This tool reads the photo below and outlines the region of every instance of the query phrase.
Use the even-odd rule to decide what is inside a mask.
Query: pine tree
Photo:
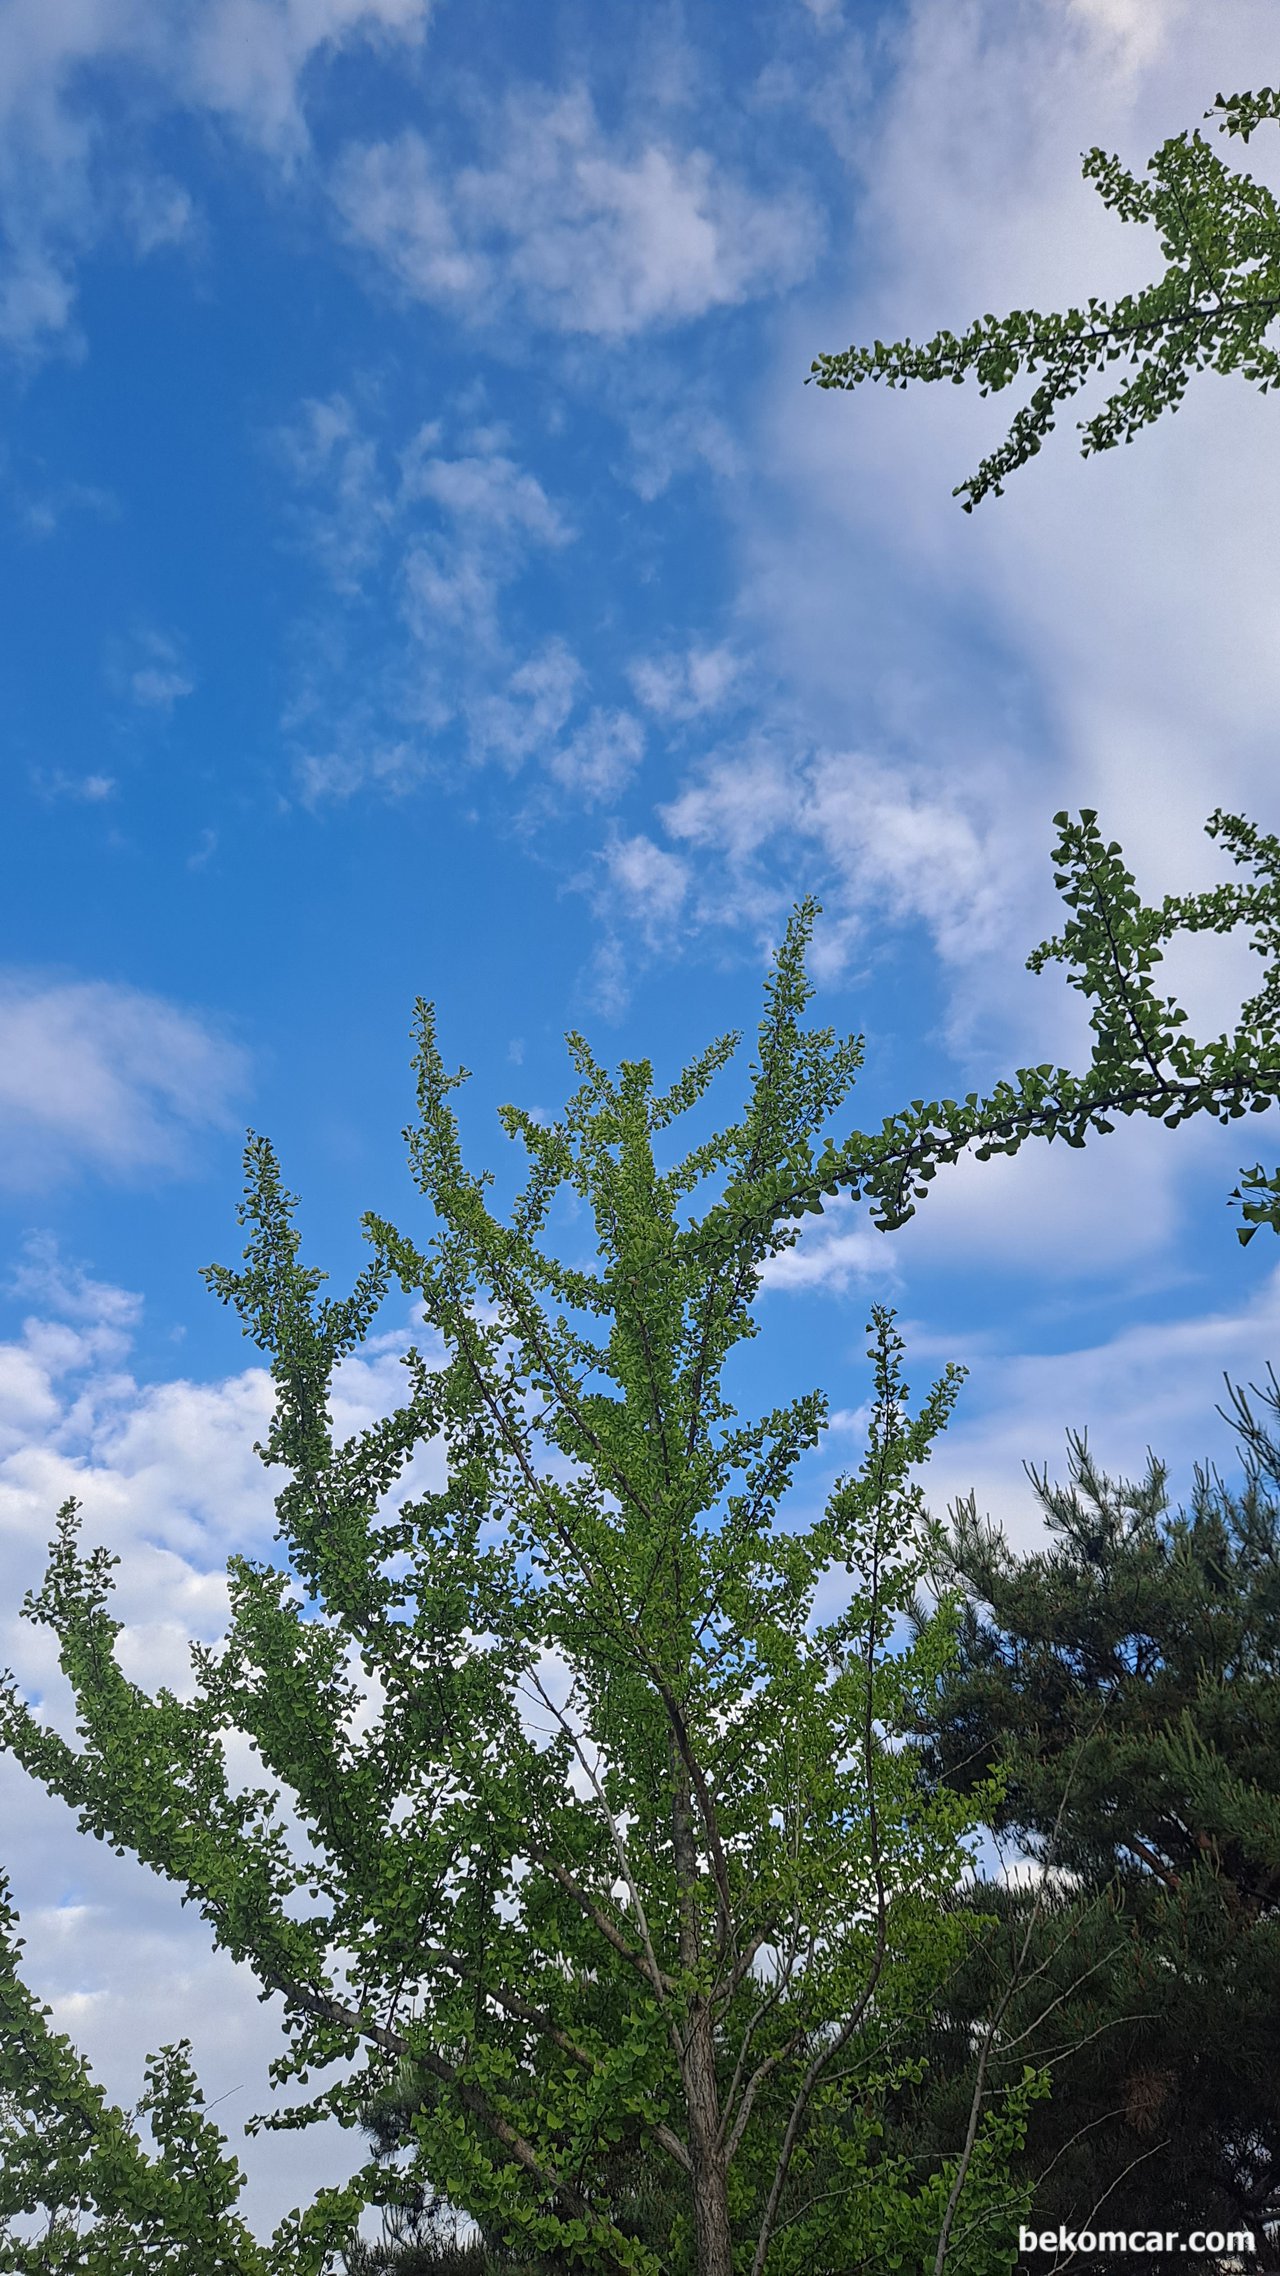
[[[974,1910],[997,1918],[926,2037],[933,2083],[902,2106],[923,2149],[946,2139],[967,2096],[973,2029],[1010,1981],[1014,1987],[991,2058],[994,2080],[1029,2059],[1050,2069],[1053,2095],[1032,2113],[1025,2157],[1036,2182],[1031,2225],[1086,2227],[1100,2205],[1108,2228],[1246,2227],[1258,2235],[1261,2268],[1280,2264],[1280,2064],[1280,1489],[1280,1386],[1272,1375],[1260,1394],[1231,1396],[1245,1463],[1236,1488],[1201,1470],[1186,1510],[1171,1508],[1162,1464],[1132,1483],[1104,1476],[1082,1437],[1072,1439],[1068,1483],[1031,1475],[1049,1539],[1021,1556],[967,1504],[956,1513],[943,1575],[965,1591],[960,1652],[924,1734],[932,1775],[953,1792],[974,1793],[997,1770],[1004,1785],[991,1830],[1050,1877],[1049,1887],[983,1882],[971,1893]]]

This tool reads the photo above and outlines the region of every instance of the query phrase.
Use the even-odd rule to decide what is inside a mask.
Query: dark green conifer
[[[975,2030],[1013,1987],[990,2052],[993,2088],[1029,2059],[1051,2069],[1053,2096],[1032,2111],[1025,2155],[1036,2180],[1033,2226],[1254,2230],[1260,2268],[1276,2267],[1280,2201],[1280,1385],[1272,1374],[1261,1393],[1230,1395],[1244,1463],[1237,1486],[1201,1469],[1185,1509],[1170,1506],[1166,1468],[1155,1459],[1136,1483],[1105,1477],[1081,1435],[1071,1438],[1068,1483],[1030,1473],[1048,1531],[1044,1545],[1021,1555],[968,1504],[955,1513],[944,1577],[965,1591],[960,1654],[923,1741],[930,1778],[964,1793],[1000,1768],[1005,1788],[990,1829],[1009,1857],[1031,1858],[1030,1875],[980,1879],[967,1900],[995,1921],[926,2034],[931,2074],[900,2110],[923,2155],[953,2138],[969,2103]]]

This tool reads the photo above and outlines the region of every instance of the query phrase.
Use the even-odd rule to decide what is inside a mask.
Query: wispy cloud
[[[562,639],[553,636],[488,690],[478,690],[468,699],[467,712],[472,751],[481,758],[494,758],[512,773],[537,753],[553,752],[577,702],[585,677],[581,664]]]
[[[295,156],[309,141],[301,94],[305,73],[318,57],[358,43],[418,45],[431,15],[431,0],[217,0],[193,13],[184,27],[184,38],[170,42],[170,71],[190,99],[227,118],[239,131],[272,153]]]
[[[567,742],[551,750],[546,762],[548,774],[563,788],[576,794],[584,804],[606,803],[615,800],[639,768],[644,754],[645,737],[642,725],[634,715],[622,710],[606,711],[597,706]]]
[[[375,439],[362,429],[355,407],[340,393],[327,399],[303,401],[291,422],[277,430],[269,440],[292,485],[291,510],[300,541],[340,592],[359,592],[365,574],[379,558],[396,506],[381,468]]]
[[[742,678],[742,661],[726,643],[711,647],[693,646],[681,652],[660,654],[634,659],[627,674],[641,704],[663,722],[686,722],[720,710],[730,701]]]
[[[1022,1467],[1027,1461],[1061,1478],[1066,1469],[1066,1429],[1085,1429],[1101,1466],[1122,1474],[1142,1473],[1149,1449],[1170,1463],[1175,1495],[1188,1493],[1194,1464],[1208,1459],[1230,1473],[1239,1453],[1231,1430],[1216,1410],[1226,1378],[1243,1385],[1264,1377],[1280,1328],[1280,1272],[1240,1272],[1237,1292],[1209,1310],[1132,1325],[1115,1335],[1076,1344],[1058,1337],[1052,1349],[1017,1355],[953,1334],[945,1356],[969,1362],[969,1378],[956,1418],[935,1455],[929,1496],[939,1510],[954,1496],[976,1490],[979,1507],[1005,1523],[1014,1539],[1025,1545],[1039,1533],[1041,1519]]]
[[[636,919],[653,932],[662,932],[681,912],[691,889],[691,874],[686,862],[645,835],[639,834],[615,838],[607,845],[601,857],[610,892],[619,896]]]
[[[943,961],[965,971],[989,952],[1029,935],[1028,894],[1011,892],[1007,879],[1026,869],[998,771],[975,765],[951,782],[913,761],[863,750],[827,751],[808,748],[779,703],[779,724],[740,742],[720,745],[688,766],[676,795],[660,804],[651,831],[612,849],[607,857],[611,883],[644,923],[655,879],[663,879],[664,946],[677,951],[682,937],[669,926],[679,910],[687,923],[767,936],[798,890],[819,891],[828,916],[815,948],[815,972],[830,979],[867,947],[873,924],[925,928]]]
[[[356,42],[417,43],[429,18],[429,0],[209,0],[199,8],[148,8],[130,0],[97,0],[94,6],[50,7],[41,0],[9,0],[0,65],[0,203],[6,247],[0,266],[0,344],[29,357],[59,343],[73,346],[77,264],[92,247],[111,237],[142,257],[184,239],[194,220],[190,193],[162,167],[122,166],[104,114],[82,99],[89,74],[127,81],[133,116],[142,124],[180,109],[201,111],[286,166],[296,163],[308,145],[303,83],[318,60]]]
[[[32,770],[31,781],[39,797],[50,801],[61,800],[92,805],[104,803],[113,798],[118,787],[114,777],[98,772],[76,775],[61,769],[38,769]]]
[[[479,163],[450,166],[415,129],[395,139],[349,148],[333,178],[334,200],[352,242],[376,253],[404,292],[474,321],[489,321],[511,306],[537,328],[619,341],[651,327],[670,327],[798,280],[810,264],[817,238],[816,218],[803,196],[788,187],[767,195],[736,178],[702,149],[679,150],[655,136],[606,137],[587,92],[549,94],[529,87],[515,92],[482,124],[489,149]]]
[[[116,663],[112,675],[139,709],[167,717],[179,702],[194,692],[197,683],[185,656],[182,644],[173,636],[154,629],[144,629],[135,636],[125,657]]]
[[[1149,230],[1121,226],[1080,176],[1079,150],[1102,141],[1139,167],[1164,136],[1195,121],[1217,88],[1256,82],[1272,19],[1255,0],[1212,12],[1170,0],[1074,0],[1067,8],[1010,14],[995,1],[914,0],[895,31],[897,69],[849,159],[862,253],[786,333],[762,438],[773,482],[750,502],[745,608],[772,660],[808,688],[813,706],[912,705],[916,753],[937,737],[937,798],[954,806],[954,723],[999,747],[1001,771],[1015,736],[1027,745],[1007,803],[1049,817],[1058,805],[1094,803],[1130,849],[1174,874],[1198,859],[1202,817],[1222,797],[1265,802],[1274,774],[1272,728],[1280,686],[1273,637],[1280,581],[1268,536],[1280,507],[1280,456],[1270,404],[1240,382],[1207,380],[1142,446],[1079,462],[1072,419],[1002,498],[968,519],[949,493],[1004,428],[1013,400],[949,388],[797,399],[793,377],[817,345],[957,328],[984,309],[1057,305],[1147,282],[1160,255]],[[1254,139],[1247,164],[1273,180],[1276,150]]]
[[[249,1072],[245,1053],[197,1015],[144,991],[104,981],[69,981],[14,971],[0,976],[0,1181],[14,1190],[37,1190],[86,1170],[118,1178],[182,1169],[194,1138],[205,1129],[225,1127]]]
[[[34,486],[14,480],[13,488],[15,510],[22,526],[33,538],[45,539],[53,536],[71,515],[85,513],[106,520],[114,520],[120,512],[119,502],[113,494],[100,486],[63,479],[49,486]]]
[[[332,656],[341,655],[343,682],[354,676],[341,634],[317,638],[317,664],[287,719],[298,750],[296,778],[310,804],[351,797],[361,790],[399,797],[446,772],[440,751],[461,748],[473,764],[493,763],[511,775],[533,763],[541,769],[541,802],[571,800],[576,807],[613,804],[635,776],[646,750],[644,727],[634,712],[590,702],[590,677],[561,633],[532,636],[512,598],[540,564],[572,547],[577,532],[561,504],[519,458],[505,429],[464,424],[452,446],[446,421],[428,421],[400,449],[381,447],[345,397],[306,404],[276,445],[298,495],[296,529],[346,607],[345,626],[377,623],[374,666],[363,671],[367,691],[357,707],[331,700]]]

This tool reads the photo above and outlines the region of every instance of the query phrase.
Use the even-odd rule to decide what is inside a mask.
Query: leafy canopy
[[[1224,164],[1197,129],[1166,139],[1139,177],[1099,147],[1084,155],[1082,174],[1095,183],[1105,206],[1122,220],[1152,225],[1166,263],[1162,276],[1141,291],[1109,302],[1095,296],[1060,313],[1025,310],[980,317],[959,336],[945,329],[923,344],[905,340],[818,354],[809,376],[823,389],[849,390],[870,379],[891,387],[976,377],[981,395],[1000,392],[1024,374],[1042,374],[1003,441],[954,492],[968,513],[988,494],[1002,495],[1005,479],[1038,453],[1064,405],[1094,376],[1119,361],[1129,372],[1096,414],[1080,423],[1082,455],[1114,448],[1178,407],[1196,371],[1238,372],[1265,392],[1280,380],[1280,354],[1266,339],[1280,309],[1280,208],[1265,184]],[[1211,112],[1226,133],[1247,141],[1260,122],[1280,118],[1280,90],[1217,97]]]
[[[904,2025],[955,1965],[967,1931],[950,1904],[977,1804],[924,1790],[905,1746],[952,1648],[945,1610],[907,1641],[904,1625],[930,1546],[916,1475],[958,1392],[953,1368],[912,1413],[891,1320],[873,1323],[874,1404],[865,1460],[814,1512],[795,1479],[826,1427],[825,1399],[811,1391],[746,1420],[735,1409],[725,1368],[756,1330],[761,1271],[796,1235],[782,1216],[751,1222],[746,1196],[806,1177],[818,1133],[848,1094],[861,1046],[805,1024],[809,906],[797,913],[774,964],[744,1112],[663,1168],[668,1131],[701,1104],[737,1040],[720,1038],[662,1093],[644,1061],[611,1074],[573,1037],[578,1086],[558,1121],[503,1111],[530,1171],[505,1219],[466,1162],[432,1014],[420,1007],[411,1165],[430,1214],[422,1241],[370,1217],[371,1261],[346,1298],[323,1296],[270,1145],[248,1145],[244,1264],[207,1277],[270,1360],[277,1402],[263,1457],[282,1470],[278,1563],[232,1559],[230,1631],[218,1649],[193,1648],[191,1696],[147,1695],[118,1666],[109,1556],[82,1552],[71,1507],[28,1615],[52,1628],[76,1703],[79,1744],[68,1743],[10,1684],[0,1706],[0,1737],[84,1827],[170,1878],[280,2007],[286,2038],[276,2084],[308,2091],[265,2124],[400,2111],[390,2157],[374,2153],[348,2193],[324,2196],[256,2261],[224,2212],[228,2269],[315,2270],[361,2206],[441,2192],[515,2252],[636,2276],[767,2276],[945,2256],[975,2274],[1004,2265],[1017,2208],[1003,2177],[1033,2079],[991,2114],[964,2156],[922,2171],[886,2152],[879,2133]],[[68,2238],[126,2227],[121,2276],[152,2267],[104,2119],[88,2145],[82,2185],[40,2166],[31,2114],[17,2168],[22,2209],[55,2203]],[[394,1410],[344,1439],[333,1428],[334,1373],[362,1346],[393,1283],[423,1323]],[[669,2228],[647,2239],[617,2176],[640,2161],[666,2177]],[[172,2185],[186,2204],[191,2156],[210,2157],[229,2209],[235,2181],[207,2144],[186,2100],[193,2149]],[[727,1250],[689,1208],[709,1192],[711,1215],[744,1221]],[[263,1782],[238,1785],[226,1746],[248,1739]],[[0,2087],[23,2092],[24,2057],[3,2054]],[[549,1242],[555,1211],[574,1233],[567,1260]],[[181,2102],[184,2075],[172,2057],[161,2087]]]
[[[965,1932],[948,1902],[970,1803],[922,1792],[894,1732],[909,1732],[949,1650],[945,1614],[903,1652],[892,1641],[924,1556],[915,1470],[956,1396],[951,1374],[910,1419],[892,1324],[877,1322],[875,1423],[865,1464],[807,1524],[792,1516],[795,1473],[826,1423],[816,1392],[743,1423],[725,1381],[735,1351],[756,1333],[760,1273],[832,1194],[862,1195],[885,1230],[909,1219],[941,1165],[1056,1138],[1077,1147],[1124,1115],[1230,1121],[1280,1100],[1280,840],[1223,813],[1208,825],[1243,874],[1206,892],[1147,903],[1090,812],[1058,819],[1057,865],[1067,921],[1029,962],[1060,963],[1089,1004],[1094,1050],[1082,1074],[1044,1063],[963,1100],[915,1101],[871,1132],[828,1134],[861,1062],[859,1044],[804,1025],[811,904],[798,912],[775,963],[744,1113],[663,1169],[666,1132],[701,1103],[737,1044],[720,1038],[663,1094],[643,1061],[610,1074],[572,1037],[580,1085],[557,1123],[505,1110],[531,1167],[505,1221],[466,1165],[431,1014],[420,1012],[412,1166],[435,1223],[425,1246],[371,1217],[372,1260],[346,1299],[322,1297],[271,1147],[250,1142],[244,1268],[208,1276],[271,1359],[278,1405],[263,1453],[283,1470],[280,1566],[232,1560],[232,1628],[221,1650],[194,1652],[195,1696],[143,1695],[114,1660],[110,1556],[80,1551],[75,1510],[64,1512],[45,1584],[27,1609],[54,1630],[78,1706],[81,1746],[70,1746],[10,1686],[0,1702],[0,1739],[95,1832],[172,1878],[283,2006],[289,2041],[278,2083],[356,2064],[278,2124],[332,2111],[354,2125],[382,2095],[406,2113],[397,2147],[267,2248],[283,2276],[319,2269],[358,2206],[431,2184],[509,2242],[632,2270],[814,2267],[861,2205],[873,2235],[986,2252],[1002,2190],[998,2126],[1024,2123],[1016,2098],[951,2172],[907,2172],[874,2147],[906,2013],[948,1975]],[[1201,1042],[1156,980],[1164,947],[1179,934],[1244,929],[1264,969],[1232,1028]],[[332,1430],[333,1374],[362,1344],[393,1281],[418,1305],[425,1340],[406,1354],[403,1403],[346,1441]],[[16,2041],[0,2059],[22,2180],[12,2208],[90,2220],[97,2184],[28,2154],[44,2128]],[[685,2209],[656,2259],[617,2176],[663,2158]],[[1241,1240],[1280,1220],[1280,1175],[1256,1165],[1240,1178]],[[596,1262],[552,1253],[547,1227],[566,1208],[593,1229]],[[233,1730],[250,1738],[266,1782],[246,1792],[231,1783],[222,1741]],[[38,2058],[62,2095],[89,2105],[58,2052]],[[110,2171],[120,2128],[104,2113],[94,2134]],[[978,2193],[964,2224],[945,2209],[960,2182]],[[179,2054],[150,2091],[186,2095]],[[237,2239],[230,2179],[215,2218]],[[23,2009],[29,2045],[46,2045],[37,2009]]]

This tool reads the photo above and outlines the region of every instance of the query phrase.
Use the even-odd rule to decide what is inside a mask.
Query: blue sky
[[[244,1125],[277,1139],[318,1261],[349,1271],[362,1209],[412,1213],[400,1147],[413,997],[437,998],[446,1048],[475,1071],[465,1121],[476,1159],[501,1147],[492,1109],[505,1098],[551,1109],[563,1093],[565,1027],[668,1068],[719,1028],[753,1024],[768,952],[795,897],[819,892],[821,1013],[868,1036],[855,1119],[1082,1046],[1080,1007],[1021,965],[1055,917],[1047,857],[1056,807],[1096,804],[1155,892],[1219,874],[1201,823],[1223,801],[1275,828],[1280,437],[1274,406],[1213,382],[1135,450],[1081,466],[1069,435],[970,520],[948,495],[996,431],[1000,408],[963,395],[833,398],[801,384],[815,350],[1146,280],[1152,249],[1105,218],[1077,163],[1100,140],[1137,162],[1226,88],[1271,78],[1272,9],[1163,0],[776,0],[753,10],[359,0],[212,0],[160,10],[122,0],[6,0],[0,15],[0,534],[5,825],[0,837],[0,1655],[41,1688],[47,1657],[11,1614],[67,1490],[121,1554],[127,1653],[146,1680],[180,1680],[187,1633],[217,1633],[225,1554],[266,1539],[270,1506],[252,1455],[264,1384],[197,1272],[231,1253]],[[1239,1163],[1235,1133],[1152,1131],[944,1178],[915,1226],[889,1242],[844,1208],[812,1227],[765,1297],[767,1363],[857,1416],[867,1305],[887,1297],[904,1316],[917,1379],[954,1356],[972,1375],[935,1477],[937,1503],[968,1488],[1026,1535],[1024,1462],[1058,1461],[1066,1426],[1086,1424],[1110,1464],[1221,1451],[1220,1373],[1257,1374],[1275,1354],[1280,1284],[1265,1240],[1240,1253],[1223,1203]],[[81,1852],[60,1815],[5,1775],[34,1974],[125,2096],[180,1997],[211,2076],[260,2074],[270,2023],[141,1874]],[[1239,960],[1201,947],[1178,974],[1206,1023],[1231,1002]],[[316,2153],[285,2138],[254,2171],[263,2207],[290,2202]],[[348,1385],[353,1414],[386,1392],[401,1322]]]

